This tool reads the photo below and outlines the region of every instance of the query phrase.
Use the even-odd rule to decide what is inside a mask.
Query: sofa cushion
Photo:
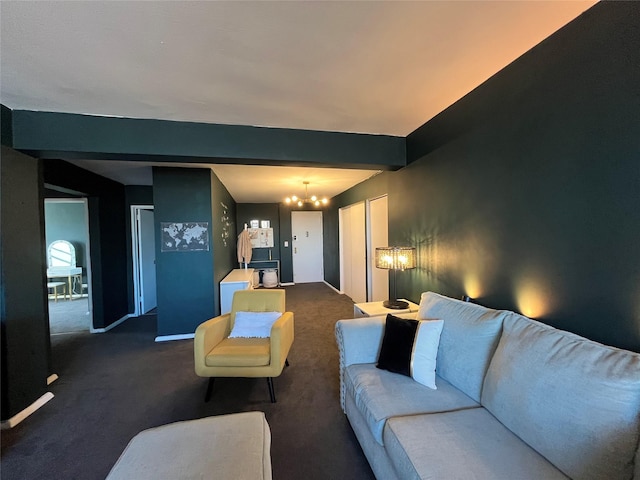
[[[437,389],[435,381],[436,362],[439,344],[439,341],[443,326],[443,320],[420,320],[411,360],[411,377],[416,381],[432,389]]]
[[[383,369],[392,372],[409,376],[411,372],[411,359],[417,330],[419,323],[417,320],[405,320],[389,314],[386,317],[384,334],[378,358],[377,368]]]
[[[446,411],[467,408],[478,408],[479,404],[441,378],[436,377],[437,391],[424,386],[407,377],[378,369],[372,364],[357,364],[346,367],[344,377],[347,394],[354,398],[356,406],[368,422],[371,433],[379,444],[383,446],[382,433],[386,419],[394,416]]]
[[[405,479],[492,480],[541,480],[567,479],[565,475],[506,428],[482,407],[451,412],[404,417],[396,417],[388,420],[384,429],[384,444],[399,478]]]
[[[234,324],[228,338],[269,338],[273,324],[282,316],[282,312],[236,312]]]
[[[507,427],[569,476],[576,479],[628,479],[634,476],[634,455],[638,446],[640,431],[640,355],[600,344],[532,320],[511,312],[504,322],[503,334],[486,376],[481,403]]]
[[[388,314],[386,318],[384,334],[378,360],[377,367],[392,372],[409,376],[418,382],[432,389],[436,389],[435,380],[436,361],[440,337],[443,325],[443,320],[422,320],[404,319]]]
[[[252,367],[269,365],[271,360],[270,342],[270,338],[225,338],[210,352],[205,356],[205,365],[211,367]]]
[[[444,321],[437,358],[436,373],[475,400],[479,402],[485,373],[500,337],[502,322],[506,312],[494,310],[472,303],[460,301],[431,292],[424,292],[421,297],[418,319],[429,318],[438,318]]]

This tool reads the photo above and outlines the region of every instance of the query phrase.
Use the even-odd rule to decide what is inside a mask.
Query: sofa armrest
[[[281,367],[284,365],[293,342],[294,338],[294,316],[292,312],[284,312],[280,318],[274,323],[271,330],[270,339],[271,363],[272,365],[276,364]]]
[[[200,375],[200,367],[205,367],[205,358],[208,353],[229,334],[230,330],[229,326],[230,320],[230,314],[225,314],[213,318],[199,325],[196,330],[194,338],[194,362],[196,374],[200,376],[208,376],[206,375]]]
[[[335,328],[336,339],[339,349],[341,406],[345,408],[344,399],[345,390],[344,383],[344,369],[350,365],[357,364],[376,363],[377,361],[384,334],[386,315],[342,320],[337,321]],[[400,318],[415,319],[418,313],[397,314]]]

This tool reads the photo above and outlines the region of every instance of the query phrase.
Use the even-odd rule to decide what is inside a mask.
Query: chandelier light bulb
[[[308,186],[310,182],[306,181],[303,181],[304,189],[305,190],[304,197],[299,197],[295,195],[290,196],[285,198],[284,202],[289,205],[293,203],[297,205],[298,207],[302,207],[306,204],[310,204],[317,207],[328,204],[328,199],[325,197],[321,199],[317,195],[308,196]]]

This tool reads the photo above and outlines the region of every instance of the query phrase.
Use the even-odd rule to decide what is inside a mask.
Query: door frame
[[[88,198],[84,196],[83,197],[73,198],[51,198],[53,197],[44,198],[44,203],[82,203],[84,206],[83,210],[84,216],[84,226],[85,228],[87,241],[85,247],[86,264],[87,286],[87,297],[89,321],[89,333],[96,333],[102,330],[94,328],[93,308],[92,287],[92,282],[91,241],[91,236],[89,221],[89,209]],[[47,187],[53,190],[59,190],[53,186],[49,186]],[[81,287],[81,296],[82,294],[82,285]],[[45,240],[45,248],[46,246],[46,238]]]
[[[131,205],[131,231],[132,245],[131,243],[132,253],[133,291],[134,311],[131,315],[137,317],[143,314],[141,311],[141,303],[142,291],[140,283],[140,264],[141,260],[139,252],[140,244],[139,226],[138,219],[138,214],[140,210],[154,210],[154,205]]]
[[[292,251],[292,278],[294,285],[296,282],[294,252],[293,248],[296,248],[293,242],[294,230],[294,223],[293,216],[299,214],[306,214],[311,213],[315,214],[320,213],[319,224],[320,229],[319,242],[319,247],[321,251],[320,274],[320,278],[319,282],[324,282],[325,273],[324,262],[324,246],[323,242],[324,234],[324,212],[321,210],[292,210],[290,218],[291,219]]]
[[[367,302],[368,292],[368,271],[367,262],[368,228],[367,223],[368,219],[367,214],[367,203],[365,199],[339,208],[339,250],[340,272],[340,293],[348,295],[354,293],[351,291],[347,292],[345,289],[346,282],[345,277],[345,235],[344,220],[345,212],[356,206],[362,206],[364,215],[363,219],[364,225],[364,231],[365,235],[363,249],[365,267],[364,274],[364,301]]]
[[[388,203],[388,193],[380,195],[347,205],[339,208],[338,222],[339,228],[339,253],[340,275],[340,293],[345,294],[344,284],[345,286],[344,229],[344,224],[343,217],[345,210],[356,205],[364,203],[365,211],[365,247],[364,245],[366,258],[365,265],[365,289],[366,301],[371,301],[372,289],[372,273],[373,257],[375,254],[375,247],[372,243],[372,224],[370,208],[370,202],[386,197]],[[388,212],[387,215],[387,223],[384,227],[388,230]]]

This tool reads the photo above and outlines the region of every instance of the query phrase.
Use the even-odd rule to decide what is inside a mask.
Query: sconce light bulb
[[[303,202],[302,201],[298,201],[298,206],[301,207],[303,206]]]
[[[298,198],[296,195],[293,195],[291,198],[292,201],[295,202],[299,199]]]
[[[285,200],[285,201],[287,204],[291,203],[291,198],[287,197]]]

